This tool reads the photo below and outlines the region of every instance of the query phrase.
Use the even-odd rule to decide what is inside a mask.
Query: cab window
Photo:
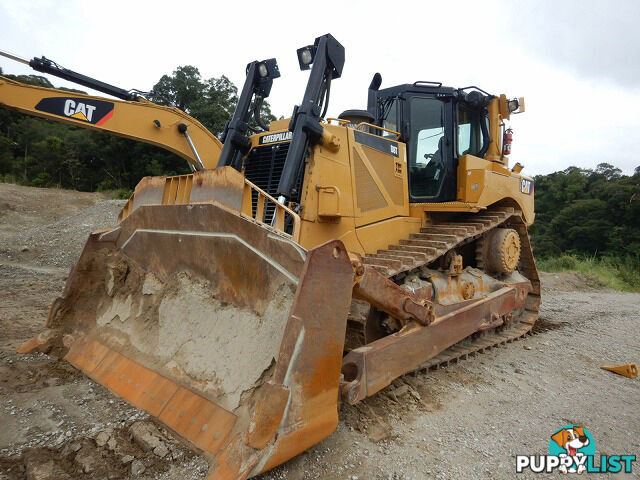
[[[443,102],[434,98],[420,97],[413,97],[410,101],[410,124],[411,128],[410,137],[409,179],[411,195],[415,197],[433,197],[439,194],[446,173],[445,164],[446,159],[445,144],[444,117],[445,113]]]
[[[474,155],[478,153],[481,147],[481,139],[480,127],[477,113],[458,105],[457,143],[457,150],[458,156],[469,154]]]
[[[383,105],[383,116],[382,127],[390,130],[398,132],[399,131],[398,120],[398,105],[399,107],[397,98],[393,98],[387,100]],[[381,134],[385,137],[394,136],[394,135],[381,129]]]

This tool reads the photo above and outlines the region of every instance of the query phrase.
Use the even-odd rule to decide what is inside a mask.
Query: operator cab
[[[415,203],[456,201],[458,159],[465,154],[483,157],[489,144],[487,105],[492,96],[475,88],[459,90],[434,82],[418,82],[378,90],[382,78],[377,74],[369,89],[368,111],[374,116],[376,125],[401,133],[400,138],[407,146],[408,179],[409,183],[409,202]],[[382,135],[391,135],[383,130]]]

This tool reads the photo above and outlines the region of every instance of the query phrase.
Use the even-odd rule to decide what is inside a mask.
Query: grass
[[[541,259],[537,261],[539,270],[549,272],[573,271],[594,279],[603,285],[622,291],[640,292],[640,257],[633,257],[629,256],[625,258],[605,257],[589,257],[574,255],[564,254],[558,257]]]
[[[112,197],[114,199],[119,199],[128,200],[132,194],[133,192],[134,191],[124,188],[120,188],[122,189],[110,190],[108,192]]]

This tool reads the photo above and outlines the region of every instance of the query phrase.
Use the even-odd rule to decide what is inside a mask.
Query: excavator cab
[[[409,202],[414,203],[447,202],[456,200],[458,158],[466,154],[483,157],[488,139],[486,106],[492,97],[475,89],[467,93],[465,89],[459,90],[434,82],[418,82],[377,90],[375,80],[370,88],[368,111],[376,118],[376,124],[400,134],[400,140],[406,143],[409,187]]]

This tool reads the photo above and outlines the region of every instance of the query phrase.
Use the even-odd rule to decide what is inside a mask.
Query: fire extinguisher
[[[509,129],[505,130],[503,137],[503,155],[509,155],[511,152],[511,148],[513,137],[513,131],[510,127]]]

